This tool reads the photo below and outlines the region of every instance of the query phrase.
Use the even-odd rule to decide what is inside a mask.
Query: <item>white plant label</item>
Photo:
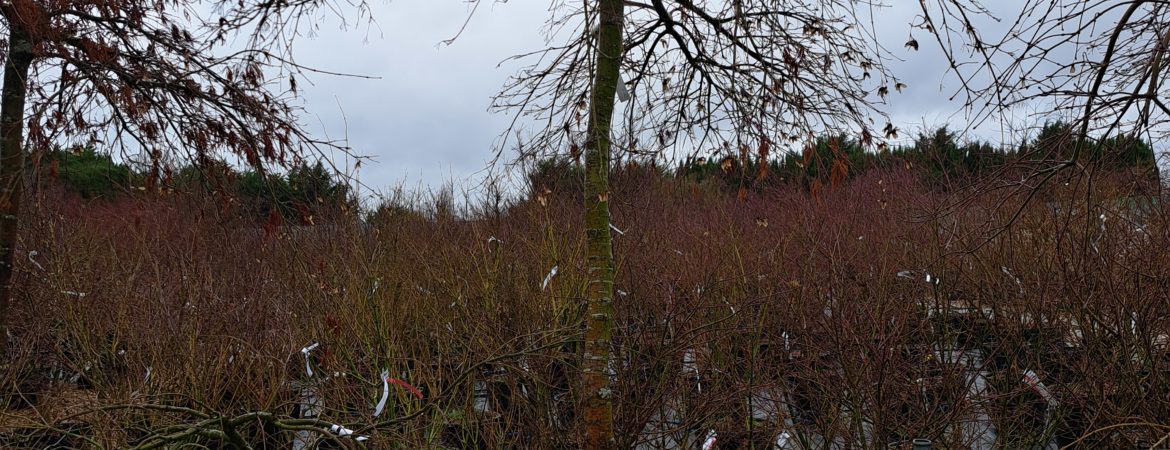
[[[617,83],[617,96],[619,101],[624,102],[630,100],[631,96],[627,88],[625,83],[620,74],[619,73]]]
[[[301,349],[301,353],[303,354],[305,361],[305,366],[307,377],[312,378],[313,374],[310,361],[310,354],[313,350],[319,346],[319,342],[313,342],[313,343]]]
[[[34,258],[40,253],[34,250],[33,250],[27,253],[28,258],[31,263],[37,267],[40,271],[45,271],[44,267],[38,262]]]
[[[1057,403],[1047,386],[1040,380],[1039,376],[1033,370],[1029,369],[1024,372],[1024,376],[1022,381],[1034,390],[1038,394],[1052,405]]]
[[[385,368],[381,373],[381,380],[383,384],[383,388],[381,397],[375,408],[373,415],[374,417],[378,417],[382,412],[388,399],[389,393],[389,371]]]
[[[542,291],[546,289],[549,283],[553,277],[557,274],[558,270],[558,266],[554,265],[544,279],[542,283]]]
[[[717,449],[717,433],[713,430],[709,430],[705,439],[701,447],[704,450],[713,450]]]
[[[353,430],[347,428],[340,425],[333,424],[335,425],[331,425],[330,430],[335,434],[340,437],[346,437],[353,436]],[[358,436],[353,439],[359,441],[363,441],[368,440],[368,437],[364,436]]]

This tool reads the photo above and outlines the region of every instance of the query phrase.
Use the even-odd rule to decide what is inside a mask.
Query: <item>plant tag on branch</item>
[[[309,378],[313,377],[313,372],[311,368],[310,358],[310,354],[313,350],[319,346],[319,342],[313,342],[313,343],[301,349],[301,353],[302,353],[305,359],[305,365],[306,373]]]
[[[1051,405],[1055,405],[1058,403],[1045,384],[1040,380],[1039,375],[1029,368],[1024,373],[1022,381],[1031,388]]]
[[[341,437],[350,437],[354,434],[353,430],[347,428],[340,425],[335,424],[330,426],[330,430],[338,436]],[[363,441],[368,440],[368,437],[364,436],[358,436],[354,438],[357,441]]]
[[[45,271],[45,268],[38,262],[34,258],[40,253],[34,250],[33,250],[27,253],[28,260],[41,271]]]
[[[625,102],[630,100],[631,96],[620,73],[618,75],[616,90],[618,101]],[[592,28],[592,35],[597,36],[600,32],[600,24],[595,24]]]
[[[381,379],[383,383],[383,388],[381,397],[375,408],[373,415],[374,417],[378,417],[383,411],[389,396],[389,381],[388,383],[389,373],[388,369],[384,369],[381,373]]]
[[[417,388],[409,383],[400,379],[395,378],[391,377],[386,377],[385,379],[389,384],[393,384],[401,387],[405,389],[418,399],[422,400],[424,397],[423,393]]]
[[[626,102],[630,100],[631,96],[620,74],[619,73],[617,81],[617,96],[618,100],[622,102]]]
[[[549,283],[553,277],[557,274],[558,270],[558,266],[554,265],[548,274],[547,274],[542,283],[542,291],[546,289]]]
[[[709,430],[705,439],[701,447],[704,450],[717,450],[717,435],[715,430]]]

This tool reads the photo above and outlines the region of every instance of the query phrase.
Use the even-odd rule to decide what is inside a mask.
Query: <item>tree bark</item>
[[[7,22],[10,29],[7,58],[4,69],[3,87],[0,91],[0,359],[7,357],[7,344],[9,333],[8,314],[11,297],[14,266],[14,252],[17,243],[20,207],[23,191],[24,152],[23,148],[24,116],[28,77],[33,57],[33,45],[30,36],[19,23],[9,18]]]
[[[610,213],[608,208],[609,190],[608,174],[611,156],[611,127],[622,56],[623,0],[599,0],[599,26],[589,119],[587,132],[584,200],[587,244],[588,284],[586,295],[587,306],[583,369],[584,399],[585,449],[609,449],[614,447],[611,376],[611,339],[614,309],[613,302],[615,265],[613,257]]]

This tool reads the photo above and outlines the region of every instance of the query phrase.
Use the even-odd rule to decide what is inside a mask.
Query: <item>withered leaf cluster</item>
[[[234,154],[253,166],[286,165],[298,158],[327,147],[345,149],[342,143],[321,141],[309,136],[298,122],[295,81],[283,81],[307,69],[295,63],[289,50],[301,27],[311,26],[328,0],[227,1],[223,0],[4,0],[0,5],[4,36],[24,32],[33,42],[34,59],[27,90],[27,140],[31,151],[64,145],[93,145],[108,151],[147,156],[156,163],[160,158],[184,158],[198,161],[218,155]]]

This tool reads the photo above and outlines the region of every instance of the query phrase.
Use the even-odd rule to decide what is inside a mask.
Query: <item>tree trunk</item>
[[[24,152],[22,147],[24,112],[27,90],[27,80],[33,56],[33,48],[30,36],[18,23],[9,18],[8,23],[10,30],[8,54],[4,69],[3,87],[0,96],[0,359],[7,357],[8,317],[14,268],[14,253],[17,242],[20,207],[23,188]]]
[[[587,307],[583,369],[584,399],[585,449],[609,449],[614,447],[611,378],[611,338],[613,323],[614,264],[610,224],[608,175],[611,149],[611,126],[622,54],[623,0],[599,0],[599,32],[586,144],[585,191],[584,197],[589,281],[586,295]]]

